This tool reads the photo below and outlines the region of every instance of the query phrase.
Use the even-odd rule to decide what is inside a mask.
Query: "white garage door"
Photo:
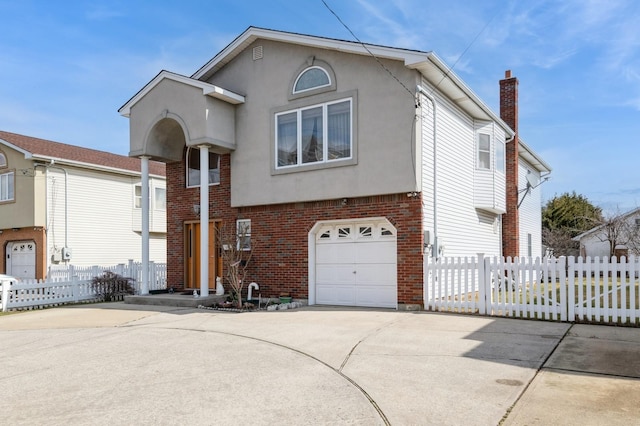
[[[396,229],[386,221],[375,223],[362,222],[330,224],[321,227],[316,234],[316,303],[321,304],[397,308],[397,278]]]
[[[35,279],[36,273],[36,243],[32,240],[27,241],[10,242],[7,247],[8,257],[6,266],[8,274],[20,279]]]

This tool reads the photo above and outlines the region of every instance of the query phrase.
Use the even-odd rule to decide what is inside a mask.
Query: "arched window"
[[[187,187],[196,187],[200,186],[200,153],[199,149],[192,149],[190,146],[187,150],[186,160],[187,170]],[[209,151],[209,185],[220,183],[220,155]]]
[[[1,152],[0,153],[0,168],[7,167],[7,160],[5,155]]]
[[[322,67],[316,66],[312,66],[307,68],[299,74],[294,85],[293,92],[294,94],[314,89],[331,86],[332,83],[329,74]]]

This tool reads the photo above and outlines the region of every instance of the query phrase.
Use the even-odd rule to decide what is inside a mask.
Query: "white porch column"
[[[209,186],[209,149],[208,145],[199,145],[200,153],[200,234],[200,294],[202,298],[208,296],[209,286],[208,288],[209,276]]]
[[[142,231],[142,265],[140,295],[149,295],[149,212],[150,208],[149,203],[149,161],[150,157],[146,156],[141,156],[141,177]]]

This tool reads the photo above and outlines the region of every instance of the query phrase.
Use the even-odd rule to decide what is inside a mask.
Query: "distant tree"
[[[555,256],[566,256],[576,254],[579,248],[579,243],[571,240],[576,236],[604,222],[601,208],[594,205],[584,196],[574,193],[565,193],[548,201],[542,210],[542,232],[543,244],[552,249]]]

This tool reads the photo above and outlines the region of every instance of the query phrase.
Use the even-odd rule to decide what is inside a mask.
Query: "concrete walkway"
[[[576,424],[633,424],[639,417],[640,330],[504,319],[419,312],[311,307],[289,311],[241,313],[112,303],[74,306],[0,316],[0,396],[3,424],[181,424],[198,425],[221,424],[415,424],[464,425]],[[621,352],[628,356],[612,371],[611,358],[618,360]]]

